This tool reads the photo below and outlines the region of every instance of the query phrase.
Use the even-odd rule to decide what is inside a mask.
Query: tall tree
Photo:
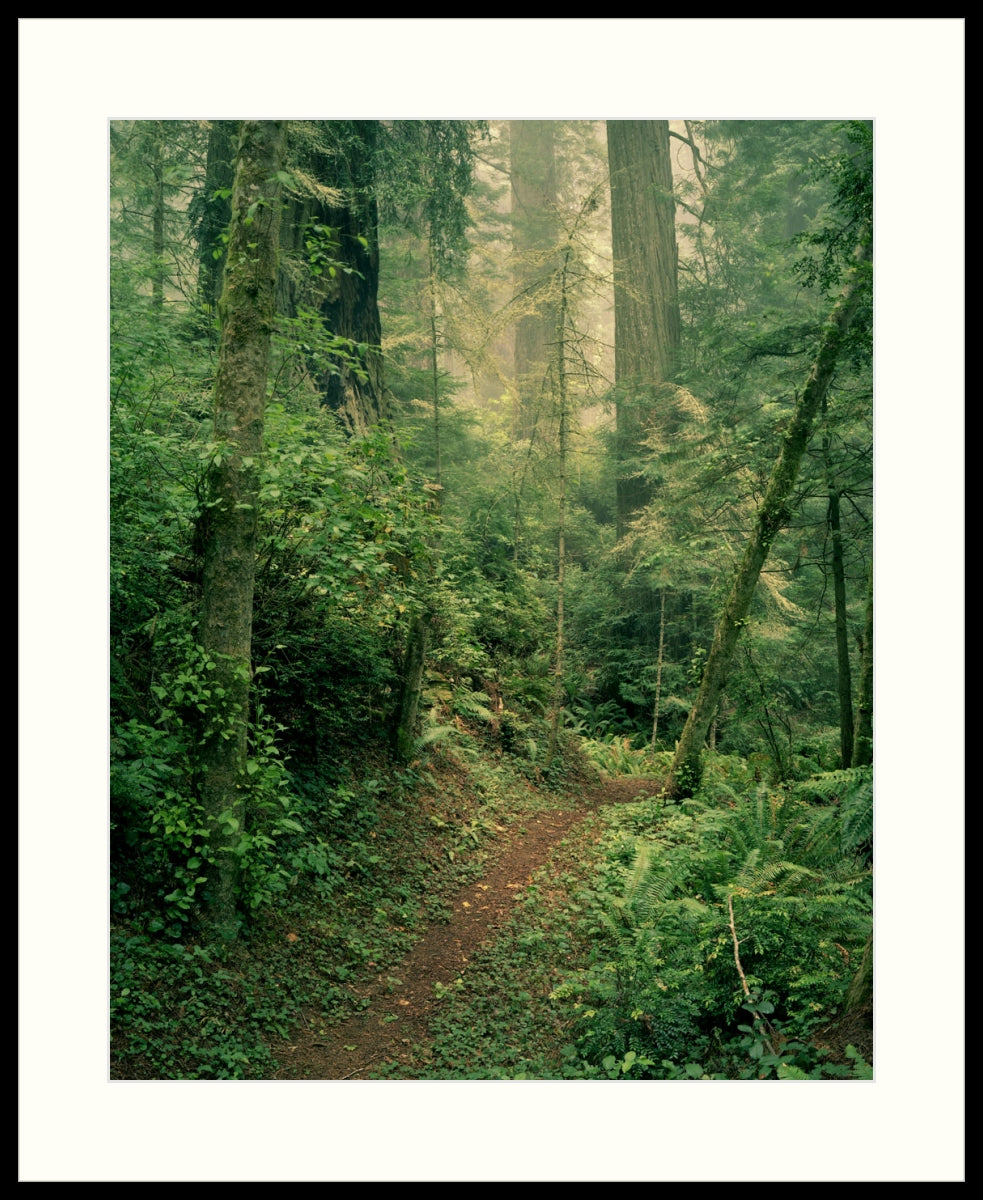
[[[803,456],[856,311],[869,287],[871,249],[868,230],[864,231],[840,296],[824,328],[816,359],[781,445],[781,449],[760,508],[753,533],[734,576],[728,596],[716,626],[713,642],[706,662],[700,688],[679,741],[666,788],[671,796],[688,795],[700,784],[702,747],[717,711],[740,631],[746,623],[752,597],[767,555],[778,532],[787,524],[790,514],[789,504]]]
[[[571,248],[568,243],[563,252],[558,282],[558,306],[554,344],[554,383],[556,395],[558,426],[558,460],[559,474],[557,504],[557,599],[556,634],[554,654],[554,678],[551,704],[550,733],[546,760],[547,766],[551,765],[557,748],[564,691],[565,580],[566,566],[567,449],[569,416],[567,349],[567,326],[570,297],[570,268]]]
[[[290,169],[294,181],[282,226],[282,261],[277,287],[277,309],[284,317],[307,319],[311,352],[307,369],[322,403],[337,413],[346,430],[362,435],[388,417],[381,349],[381,323],[378,303],[379,249],[376,151],[381,122],[373,121],[290,122]]]
[[[208,476],[208,502],[202,513],[200,533],[204,561],[200,643],[214,664],[212,694],[218,699],[203,750],[202,800],[211,826],[214,861],[209,881],[208,922],[214,934],[226,940],[236,937],[237,847],[246,823],[244,785],[246,767],[259,476],[276,281],[281,181],[286,155],[286,129],[283,121],[244,121],[240,129],[232,201],[232,218],[220,311],[222,329],[214,391],[214,453]]]
[[[607,121],[607,136],[611,198],[612,249],[614,261],[617,495],[617,536],[623,536],[631,519],[652,495],[643,477],[639,457],[640,445],[658,423],[670,427],[672,393],[661,393],[658,386],[671,379],[677,365],[681,331],[677,287],[677,254],[668,121]]]
[[[555,302],[550,285],[554,274],[554,259],[559,229],[557,214],[557,176],[554,137],[555,121],[512,121],[509,128],[514,287],[514,295],[520,314],[516,323],[514,339],[514,369],[518,393],[516,432],[521,439],[530,438],[536,423],[536,409],[541,395],[543,379],[552,359],[551,346],[556,328]]]

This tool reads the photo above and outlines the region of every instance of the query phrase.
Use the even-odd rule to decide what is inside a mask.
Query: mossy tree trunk
[[[736,572],[725,604],[716,626],[713,642],[705,666],[700,688],[679,741],[667,784],[667,793],[673,797],[690,796],[701,780],[701,752],[725,686],[740,631],[747,623],[753,593],[774,538],[790,519],[790,503],[800,464],[837,364],[840,347],[860,302],[871,253],[869,241],[859,247],[842,292],[824,328],[817,357],[784,438],[751,538]]]
[[[208,502],[202,515],[203,583],[200,642],[215,665],[210,679],[214,705],[203,743],[201,794],[211,832],[214,859],[207,882],[207,924],[212,935],[228,941],[237,935],[236,908],[239,874],[236,850],[247,824],[243,783],[246,773],[248,713],[251,677],[251,643],[258,501],[266,392],[273,322],[280,212],[280,184],[276,175],[285,167],[286,125],[278,120],[241,123],[232,200],[232,221],[220,310],[221,333],[214,393],[214,455],[208,475]]]
[[[424,674],[430,631],[430,614],[422,613],[414,618],[409,628],[404,656],[400,695],[393,735],[393,748],[400,759],[407,762],[413,757],[417,744],[420,703],[423,690]]]

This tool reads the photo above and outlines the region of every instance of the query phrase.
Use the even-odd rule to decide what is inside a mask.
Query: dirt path
[[[461,890],[451,903],[452,915],[448,923],[431,925],[400,965],[355,990],[369,1005],[339,1025],[324,1028],[321,1021],[304,1019],[295,1039],[280,1048],[281,1067],[274,1079],[363,1079],[385,1062],[408,1061],[414,1047],[428,1041],[428,1027],[437,1007],[434,984],[450,984],[464,971],[477,948],[500,931],[533,871],[547,862],[553,849],[577,823],[604,804],[631,802],[642,793],[654,794],[661,785],[659,781],[627,778],[608,782],[571,801],[570,809],[543,812],[524,821],[525,836],[517,836],[487,868],[484,877]],[[391,978],[400,981],[394,989],[390,983]]]

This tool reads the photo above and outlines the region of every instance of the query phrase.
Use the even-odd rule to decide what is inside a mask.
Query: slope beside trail
[[[385,1062],[409,1062],[415,1048],[427,1043],[429,1026],[438,1006],[434,984],[451,984],[466,968],[477,947],[495,937],[508,920],[515,902],[532,873],[548,861],[553,850],[579,822],[602,805],[631,802],[643,794],[656,794],[662,781],[633,777],[609,780],[569,800],[569,806],[524,818],[522,835],[516,835],[486,867],[483,877],[465,886],[452,900],[450,921],[430,925],[402,962],[382,975],[355,988],[356,996],[368,1005],[339,1024],[327,1027],[302,1015],[294,1037],[276,1050],[281,1065],[272,1078],[288,1080],[323,1080],[366,1079]],[[393,990],[392,979],[400,981]]]

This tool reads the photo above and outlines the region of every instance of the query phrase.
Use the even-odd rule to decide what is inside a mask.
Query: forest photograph
[[[113,121],[110,126],[111,1078],[866,1079],[872,1072],[872,289],[873,135],[871,122]],[[579,801],[590,809],[591,840],[563,868],[545,860],[514,881],[509,923],[425,984],[441,994],[406,1038],[401,962],[430,925],[444,923],[525,826]],[[321,1053],[337,1034],[349,1052]]]
[[[881,1005],[898,1000],[876,982],[885,909],[879,880],[913,868],[880,847],[884,815],[881,647],[882,444],[881,335],[881,126],[869,106],[837,117],[690,117],[246,118],[227,116],[109,116],[104,128],[105,326],[105,612],[102,1069],[107,1086],[262,1082],[265,1105],[297,1083],[330,1083],[359,1107],[421,1083],[548,1083],[597,1102],[587,1083],[652,1082],[670,1108],[682,1082],[742,1086],[741,1105],[787,1108],[763,1082],[855,1083],[855,1090],[809,1089],[823,1113],[893,1076],[880,1062]],[[932,655],[919,636],[914,578],[904,605],[912,655]],[[926,692],[911,695],[912,737],[929,735]],[[617,1105],[650,1103],[637,1088]]]

